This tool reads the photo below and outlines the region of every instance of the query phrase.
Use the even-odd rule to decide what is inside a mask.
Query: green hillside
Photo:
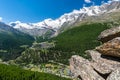
[[[30,71],[21,69],[21,68],[14,66],[10,66],[2,64],[0,64],[0,80],[70,80],[72,79],[68,79],[60,77],[50,74],[45,73],[35,72]]]
[[[94,24],[85,25],[85,24],[81,26],[76,27],[72,29],[66,31],[60,34],[56,37],[51,40],[57,41],[56,42],[56,47],[49,50],[52,50],[52,53],[57,52],[57,53],[61,53],[61,57],[59,57],[57,61],[60,62],[64,63],[68,63],[68,59],[73,55],[79,55],[85,57],[86,57],[85,53],[83,52],[87,50],[93,49],[97,46],[100,45],[100,42],[98,41],[97,40],[98,35],[104,30],[108,28],[107,23],[92,23]]]
[[[26,45],[30,46],[34,40],[34,38],[28,35],[18,31],[7,25],[3,23],[0,23],[0,59],[1,57],[4,61],[5,60],[13,59],[20,55],[20,53],[25,49],[20,46]]]

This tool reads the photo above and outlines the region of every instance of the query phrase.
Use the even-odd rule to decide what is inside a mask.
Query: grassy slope
[[[2,64],[0,64],[0,80],[70,80],[72,79],[68,79],[60,77],[50,74],[44,73],[34,72],[26,70],[24,70],[18,67],[14,66],[10,66]]]
[[[108,28],[107,24],[105,22],[104,24],[98,23],[93,23],[95,24],[84,25],[77,27],[74,28],[66,31],[60,34],[56,37],[51,40],[55,40],[56,42],[56,47],[51,49],[52,51],[53,49],[53,52],[57,51],[61,53],[61,57],[58,58],[58,62],[61,62],[66,64],[67,62],[68,64],[68,59],[73,55],[79,55],[85,57],[86,57],[85,53],[83,52],[86,50],[93,49],[97,46],[100,45],[100,42],[97,41],[97,36],[104,30]]]
[[[32,43],[34,40],[34,38],[28,35],[18,31],[12,28],[11,29],[8,25],[5,29],[3,27],[2,29],[0,25],[0,50],[4,50],[8,52],[7,53],[1,52],[0,53],[0,58],[5,59],[3,60],[13,59],[17,57],[24,49],[19,46],[26,45],[32,45]]]

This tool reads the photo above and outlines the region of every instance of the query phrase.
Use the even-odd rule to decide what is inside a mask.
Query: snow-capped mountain
[[[61,27],[65,25],[65,26],[69,26],[72,25],[77,22],[82,21],[85,17],[90,16],[97,16],[101,14],[110,12],[120,8],[120,1],[113,1],[109,3],[105,3],[100,6],[99,6],[83,7],[82,9],[78,10],[74,10],[73,12],[69,13],[67,13],[63,15],[59,18],[54,20],[49,18],[50,19],[45,19],[44,21],[36,23],[23,23],[19,21],[13,22],[10,23],[10,25],[19,30],[23,32],[27,33],[31,35],[36,35],[37,33],[37,37],[38,35],[40,36],[44,34],[45,34],[46,31],[50,29],[54,30],[55,31],[59,30]],[[34,32],[35,34],[33,34]],[[39,34],[40,33],[42,34]]]

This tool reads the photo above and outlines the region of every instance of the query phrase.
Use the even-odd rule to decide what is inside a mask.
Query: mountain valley
[[[91,56],[92,52],[89,56],[86,52],[86,51],[91,50],[96,50],[96,47],[105,44],[100,40],[99,39],[98,35],[102,34],[101,32],[109,29],[119,27],[120,25],[120,1],[113,1],[110,3],[105,3],[99,6],[83,7],[83,8],[79,10],[75,10],[71,13],[67,13],[63,15],[57,19],[54,20],[50,18],[45,20],[41,22],[33,23],[24,23],[19,21],[13,22],[11,22],[7,24],[3,22],[0,22],[0,80],[83,80],[88,79],[88,77],[84,78],[84,76],[88,75],[87,72],[83,75],[81,70],[85,71],[89,69],[88,67],[93,70],[93,73],[98,74],[96,75],[101,76],[98,72],[94,70],[94,69],[91,65],[93,66],[92,62],[91,60],[95,58]],[[91,74],[93,77],[89,80],[96,80],[96,76],[93,76],[92,73]],[[103,77],[101,78],[98,80],[110,80]],[[81,64],[83,64],[84,68],[83,69],[81,68]],[[119,49],[119,45],[118,43],[118,47],[115,47],[115,49]],[[119,37],[119,35],[115,34],[115,37]],[[104,60],[104,56],[99,60]],[[77,70],[81,71],[80,74]],[[90,64],[90,65],[86,66],[86,64]],[[106,54],[109,50],[105,52]],[[83,63],[80,61],[85,61]],[[100,69],[102,69],[100,64]],[[112,32],[108,32],[108,34],[110,33]],[[98,57],[97,53],[96,54]],[[119,59],[118,62],[119,64]],[[81,76],[82,75],[82,79]]]

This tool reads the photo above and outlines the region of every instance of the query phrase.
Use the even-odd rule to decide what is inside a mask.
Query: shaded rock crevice
[[[94,72],[95,71],[102,77],[106,80],[107,78],[111,73],[110,71],[110,73],[102,74],[96,70],[94,68]]]

